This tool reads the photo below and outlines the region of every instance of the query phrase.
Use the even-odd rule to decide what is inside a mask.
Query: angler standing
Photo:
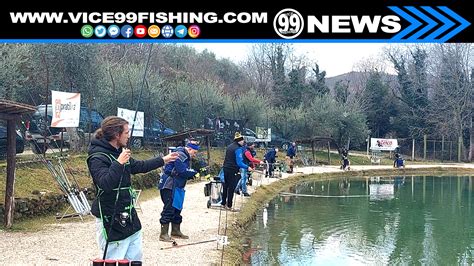
[[[184,188],[188,179],[192,178],[198,173],[190,167],[191,158],[195,156],[199,150],[199,146],[197,142],[191,141],[184,147],[179,147],[175,150],[178,156],[177,160],[166,164],[158,186],[160,190],[160,195],[164,205],[160,221],[161,226],[160,241],[171,242],[172,240],[169,234],[169,224],[172,224],[171,236],[184,239],[188,239],[189,237],[181,232],[180,227],[182,220],[181,212],[183,208],[184,198],[185,192]]]
[[[129,125],[125,119],[114,116],[109,116],[102,121],[101,126],[95,133],[95,137],[91,142],[87,164],[97,190],[97,196],[92,205],[92,213],[96,218],[97,238],[100,249],[106,251],[104,255],[106,259],[126,259],[134,261],[142,261],[142,239],[141,224],[133,203],[133,191],[131,187],[131,174],[145,173],[158,168],[169,162],[176,160],[178,154],[172,153],[162,158],[154,158],[142,161],[134,160],[131,156],[131,151],[126,148],[129,137]]]
[[[225,157],[223,165],[224,175],[225,182],[223,188],[223,199],[221,203],[221,207],[232,211],[233,199],[233,195],[238,182],[240,178],[239,168],[243,168],[249,171],[253,170],[250,166],[246,165],[243,161],[243,155],[244,153],[242,147],[244,144],[244,139],[240,132],[236,132],[235,134],[233,143],[228,146],[226,150]]]

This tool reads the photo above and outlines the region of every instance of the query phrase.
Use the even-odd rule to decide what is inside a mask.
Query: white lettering
[[[350,33],[352,29],[348,28],[341,28],[344,26],[349,26],[350,24],[350,16],[333,16],[332,19],[332,33]]]
[[[354,31],[357,33],[363,33],[366,26],[368,28],[369,32],[374,33],[376,33],[381,19],[381,16],[374,16],[372,21],[371,17],[366,15],[367,16],[361,16],[363,17],[359,20],[358,16],[351,16],[351,18],[353,25]]]
[[[308,22],[308,33],[314,33],[315,31],[315,27],[322,33],[329,33],[329,16],[323,16],[321,20],[323,21],[321,21],[316,18],[316,16],[308,16],[307,20]]]
[[[83,12],[80,12],[76,14],[72,12],[68,12],[69,17],[73,24],[74,23],[79,23],[80,20],[83,14]]]
[[[93,13],[89,14],[89,22],[92,23],[101,23],[101,14],[97,12],[91,12]]]
[[[390,16],[384,16],[382,19],[382,24],[386,25],[384,26],[382,26],[381,29],[383,32],[388,33],[395,33],[400,31],[401,27],[400,23],[397,22],[401,20],[400,19],[398,16],[392,15],[388,15]]]

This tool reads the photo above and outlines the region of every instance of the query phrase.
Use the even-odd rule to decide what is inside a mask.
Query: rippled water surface
[[[474,213],[472,209],[474,178],[466,177],[399,176],[399,177],[380,177],[308,182],[291,188],[271,201],[266,208],[260,211],[255,222],[249,228],[246,241],[247,251],[243,256],[244,261],[256,265],[280,264],[285,265],[321,265],[418,264],[437,265],[470,264],[474,263]]]

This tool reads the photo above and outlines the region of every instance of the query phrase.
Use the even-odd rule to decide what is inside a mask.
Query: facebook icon
[[[124,25],[121,29],[121,35],[126,38],[128,38],[132,37],[134,31],[132,27],[129,25]]]

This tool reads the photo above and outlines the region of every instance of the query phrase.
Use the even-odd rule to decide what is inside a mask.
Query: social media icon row
[[[146,26],[142,25],[138,25],[134,27],[127,25],[120,27],[116,25],[111,25],[106,28],[105,26],[101,25],[96,26],[95,28],[90,25],[84,25],[81,29],[81,35],[86,38],[90,38],[94,35],[99,38],[103,38],[107,35],[111,38],[116,38],[120,36],[120,35],[125,38],[130,38],[134,36],[138,38],[143,38],[147,36],[147,35],[152,38],[157,38],[161,34],[165,38],[170,38],[174,35],[179,38],[183,38],[188,35],[192,38],[197,38],[200,34],[200,28],[196,25],[192,25],[188,28],[183,25],[179,25],[174,28],[170,25],[164,25],[160,30],[160,27],[156,25],[152,25],[147,28]]]

